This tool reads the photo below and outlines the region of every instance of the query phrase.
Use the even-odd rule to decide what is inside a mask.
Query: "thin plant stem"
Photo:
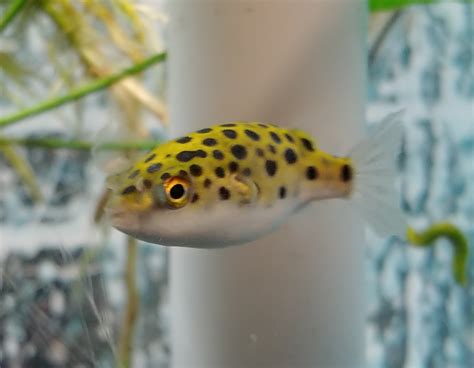
[[[101,221],[105,214],[105,208],[110,198],[111,194],[110,190],[106,189],[105,189],[100,196],[97,203],[96,204],[94,212],[94,223],[98,224]]]
[[[0,32],[2,32],[12,21],[21,10],[28,2],[30,0],[13,0],[13,1],[7,9],[4,15],[0,21]]]
[[[440,0],[369,0],[369,6],[371,11],[387,11],[392,10],[399,9],[406,6],[415,5],[424,5],[438,2]]]
[[[376,59],[379,51],[390,31],[400,18],[404,11],[398,10],[392,13],[390,17],[377,36],[372,46],[369,51],[368,57],[368,61],[369,67],[373,66]]]
[[[118,362],[120,368],[129,368],[133,354],[133,340],[135,328],[135,324],[138,316],[139,308],[139,295],[136,283],[136,268],[138,248],[136,239],[127,236],[127,250],[126,261],[125,280],[127,292],[127,301],[122,323],[118,351]]]
[[[143,71],[153,65],[164,61],[167,55],[165,51],[161,53],[156,54],[148,58],[143,61],[112,75],[96,80],[84,86],[74,89],[65,95],[51,98],[36,105],[0,119],[0,128],[5,127],[32,116],[36,116],[45,112],[102,90],[127,77]]]
[[[18,153],[10,146],[0,146],[0,154],[7,160],[29,190],[33,201],[38,202],[42,201],[43,197],[37,179],[33,170],[29,162]]]
[[[398,9],[409,6],[416,5],[425,5],[441,3],[444,1],[438,0],[369,0],[369,6],[371,11],[388,11]],[[466,3],[473,2],[474,0],[459,0],[452,2],[462,3]]]
[[[74,140],[66,140],[58,138],[22,138],[0,137],[0,146],[22,146],[34,148],[61,149],[88,150],[94,149],[99,150],[129,150],[133,149],[142,150],[148,150],[156,147],[160,142],[155,140],[153,141],[149,140],[143,141],[114,141],[98,143],[88,142],[90,141]]]

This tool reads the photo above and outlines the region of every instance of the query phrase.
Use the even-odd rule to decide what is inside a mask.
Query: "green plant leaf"
[[[439,0],[369,0],[369,6],[371,11],[384,11],[393,10],[412,5],[423,5],[439,2]]]
[[[28,1],[29,0],[14,0],[7,9],[4,15],[3,14],[0,20],[0,32],[2,32],[12,21],[25,5],[27,5]]]
[[[2,146],[0,149],[0,154],[2,154],[21,179],[30,192],[32,200],[35,202],[40,202],[43,198],[41,191],[34,172],[27,160],[22,157],[20,153],[16,151],[13,147],[9,146]]]
[[[162,140],[148,140],[126,141],[109,141],[100,143],[82,140],[73,139],[67,140],[59,138],[50,137],[38,138],[19,138],[0,136],[0,148],[6,146],[20,146],[41,148],[50,149],[62,149],[85,150],[90,150],[94,149],[99,150],[149,150],[155,148]]]
[[[99,79],[93,81],[81,87],[78,87],[67,94],[51,98],[36,105],[25,109],[11,115],[0,117],[0,127],[2,128],[32,116],[36,116],[40,114],[76,100],[109,87],[115,83],[125,78],[143,71],[155,64],[165,61],[167,53],[163,52],[154,55],[115,74]]]

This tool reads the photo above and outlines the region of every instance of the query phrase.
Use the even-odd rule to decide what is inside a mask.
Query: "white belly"
[[[141,234],[130,234],[141,239],[158,244],[169,246],[184,246],[198,248],[216,248],[240,244],[251,241],[272,231],[281,225],[299,206],[295,199],[278,201],[268,208],[252,205],[237,207],[232,203],[221,202],[209,210],[189,211],[170,211],[164,216],[154,215],[146,220],[153,223],[152,227],[150,223],[143,227]]]

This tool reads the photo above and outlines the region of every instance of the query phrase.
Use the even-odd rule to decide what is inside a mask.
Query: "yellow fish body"
[[[147,154],[126,171],[107,178],[112,194],[107,210],[113,226],[123,232],[142,240],[163,245],[213,248],[242,243],[253,240],[275,229],[293,213],[312,201],[330,198],[349,198],[355,193],[359,173],[365,175],[363,170],[359,171],[357,159],[350,157],[335,157],[318,149],[312,138],[304,131],[280,128],[274,125],[252,122],[236,122],[209,127],[162,144]],[[383,170],[379,161],[375,160],[377,170]],[[366,157],[367,150],[363,146],[362,158]]]

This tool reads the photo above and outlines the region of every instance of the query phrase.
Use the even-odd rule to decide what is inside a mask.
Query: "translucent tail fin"
[[[401,149],[402,131],[403,127],[401,120],[402,110],[388,116],[381,122],[374,132],[357,144],[349,154],[354,164],[355,176],[353,195],[351,199],[362,213],[373,230],[380,236],[396,235],[405,238],[407,226],[400,204],[400,195],[397,186],[397,162]]]

